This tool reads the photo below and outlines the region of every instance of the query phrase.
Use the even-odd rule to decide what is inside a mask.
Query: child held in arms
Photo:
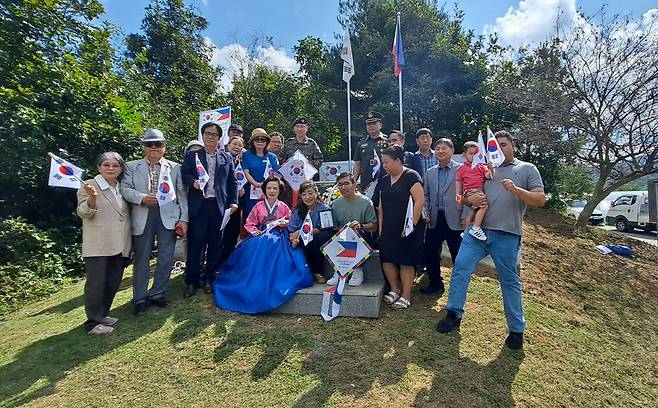
[[[463,146],[463,156],[465,160],[465,164],[460,167],[456,175],[456,200],[457,204],[464,204],[473,205],[468,198],[477,193],[483,193],[483,189],[485,180],[490,180],[493,176],[493,167],[480,163],[473,167],[472,165],[474,157],[478,152],[478,144],[472,141],[467,141]],[[481,227],[483,221],[488,207],[486,205],[479,207],[473,207],[474,211],[470,213],[466,220],[466,225],[473,221],[473,226],[469,231],[470,234],[479,240],[486,241],[487,237]]]

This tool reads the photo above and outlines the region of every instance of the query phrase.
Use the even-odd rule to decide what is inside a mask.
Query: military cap
[[[297,117],[293,122],[293,126],[300,124],[309,125],[309,124],[308,120],[304,117]]]
[[[369,123],[379,122],[381,123],[383,119],[383,115],[381,113],[374,111],[369,111],[366,116],[366,124]]]

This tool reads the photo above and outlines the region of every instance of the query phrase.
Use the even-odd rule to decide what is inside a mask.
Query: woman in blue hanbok
[[[266,196],[256,204],[247,218],[245,228],[251,236],[240,243],[219,270],[218,275],[214,282],[214,299],[217,306],[224,309],[245,313],[261,313],[275,309],[286,302],[300,289],[313,285],[313,278],[308,268],[302,248],[292,248],[286,227],[291,211],[286,204],[278,200],[283,185],[277,177],[271,177],[262,182],[262,188]]]

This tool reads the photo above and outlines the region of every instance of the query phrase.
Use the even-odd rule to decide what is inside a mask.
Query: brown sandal
[[[318,273],[314,273],[313,276],[315,283],[321,284],[325,284],[327,281],[327,279],[322,275]]]

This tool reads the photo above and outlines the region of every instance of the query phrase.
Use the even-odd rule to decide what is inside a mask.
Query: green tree
[[[21,0],[0,2],[0,154],[3,158],[4,171],[0,172],[0,190],[3,191],[0,208],[0,217],[23,216],[30,222],[46,228],[55,226],[61,230],[80,223],[72,213],[75,206],[74,191],[65,189],[54,189],[47,186],[49,163],[47,152],[65,148],[71,161],[88,170],[87,177],[95,174],[94,160],[103,151],[114,150],[124,154],[139,128],[139,115],[118,92],[122,83],[112,70],[114,51],[110,44],[111,28],[106,25],[95,25],[91,23],[103,13],[102,5],[96,0],[61,0],[44,2]]]
[[[138,103],[143,113],[145,127],[154,127],[162,130],[171,142],[173,157],[182,155],[182,147],[191,139],[196,138],[198,129],[198,112],[219,107],[226,102],[219,91],[219,69],[211,65],[211,47],[200,33],[208,27],[206,19],[196,13],[192,6],[186,6],[183,0],[152,0],[146,9],[142,25],[143,34],[129,34],[126,39],[126,50],[123,68],[129,83],[129,92],[134,100]]]
[[[559,42],[544,43],[532,50],[522,48],[513,52],[514,58],[505,57],[513,50],[499,47],[496,38],[492,37],[489,44],[488,57],[492,61],[488,66],[485,84],[486,94],[486,108],[483,122],[495,129],[510,129],[517,140],[518,153],[523,160],[531,162],[537,166],[543,178],[546,192],[551,194],[552,201],[559,200],[563,185],[563,178],[572,167],[566,167],[573,156],[575,140],[567,141],[563,135],[563,129],[569,124],[569,111],[571,104],[562,84],[568,79],[561,63],[560,56]]]
[[[472,137],[473,127],[469,127],[470,118],[481,115],[484,106],[482,82],[485,76],[484,59],[472,32],[464,32],[461,26],[462,16],[458,9],[454,17],[438,7],[437,1],[402,0],[398,6],[395,1],[345,0],[339,3],[340,21],[350,29],[355,69],[355,74],[351,81],[353,122],[352,127],[356,135],[364,135],[363,118],[370,108],[385,114],[384,129],[398,128],[398,82],[394,76],[391,51],[396,21],[396,13],[400,10],[406,66],[403,73],[404,130],[413,132],[420,127],[430,127],[436,136],[456,135],[457,143]],[[342,134],[346,135],[346,104],[345,84],[342,80],[342,62],[339,55],[342,42],[329,46],[321,46],[317,39],[308,38],[301,41],[296,49],[297,59],[313,84],[330,89],[327,93],[335,107],[333,116]],[[346,157],[346,139],[343,135],[341,152]]]

